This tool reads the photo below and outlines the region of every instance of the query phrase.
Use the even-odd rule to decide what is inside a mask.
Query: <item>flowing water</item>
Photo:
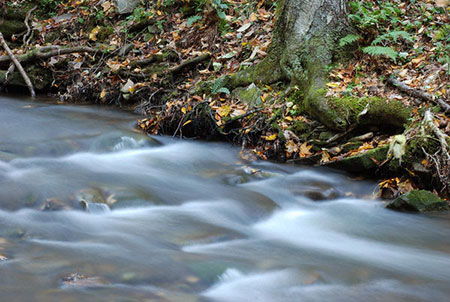
[[[412,215],[385,210],[381,202],[370,198],[376,187],[375,183],[354,180],[345,175],[326,170],[265,162],[251,162],[241,159],[238,149],[222,144],[192,142],[160,137],[152,139],[134,131],[135,115],[96,107],[56,105],[0,97],[0,301],[29,302],[105,301],[109,302],[176,301],[284,302],[311,301],[450,301],[450,221],[448,215]]]

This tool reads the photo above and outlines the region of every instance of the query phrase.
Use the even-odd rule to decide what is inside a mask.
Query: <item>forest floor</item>
[[[148,133],[211,140],[226,140],[242,146],[244,157],[277,160],[322,165],[378,176],[380,180],[380,196],[392,198],[413,189],[427,189],[444,198],[449,198],[450,171],[448,153],[450,129],[450,115],[445,114],[450,94],[450,9],[448,1],[353,1],[349,16],[355,26],[355,33],[340,40],[343,47],[351,48],[351,56],[342,63],[330,66],[327,96],[337,98],[381,99],[385,102],[398,101],[411,110],[407,125],[400,127],[351,127],[344,132],[333,132],[307,115],[292,96],[302,91],[283,82],[262,86],[252,85],[231,91],[215,79],[240,71],[260,62],[266,55],[276,19],[276,3],[272,1],[219,0],[205,1],[191,0],[123,1],[86,0],[0,1],[0,10],[3,16],[0,28],[16,56],[32,54],[30,58],[22,61],[38,92],[54,96],[61,102],[82,102],[119,106],[132,109],[142,115],[137,126]],[[12,91],[26,87],[17,75],[4,80],[10,62],[4,51],[0,64],[5,70],[0,76],[4,90]],[[116,3],[137,4],[130,12],[121,12]],[[367,108],[361,108],[357,120],[364,119]],[[425,119],[426,112],[431,112],[432,120]],[[209,90],[199,89],[209,82]],[[82,52],[72,48],[83,46]]]

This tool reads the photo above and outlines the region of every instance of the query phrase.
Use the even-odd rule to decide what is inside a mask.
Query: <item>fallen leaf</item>
[[[276,139],[277,138],[277,134],[273,134],[269,136],[265,136],[265,138],[264,136],[265,140],[270,141],[272,141]]]
[[[312,152],[309,150],[313,147],[310,145],[308,146],[305,141],[300,147],[300,149],[299,156],[302,157],[306,157],[312,155]]]

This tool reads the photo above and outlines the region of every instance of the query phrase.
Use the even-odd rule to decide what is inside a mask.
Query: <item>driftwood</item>
[[[33,85],[30,79],[23,68],[21,64],[12,52],[5,40],[2,33],[0,31],[0,43],[6,51],[8,54],[9,59],[12,61],[22,76],[30,92],[32,98],[36,97],[35,96],[35,93]]]
[[[433,102],[440,106],[445,112],[449,112],[450,110],[450,105],[440,98],[436,98],[429,94],[421,90],[413,88],[409,86],[404,83],[392,78],[387,79],[387,83],[395,87],[401,91],[409,95],[414,97],[419,98],[428,102]]]
[[[82,46],[61,48],[57,46],[53,46],[49,49],[48,47],[36,48],[27,53],[22,55],[16,56],[17,61],[24,64],[29,63],[35,61],[39,59],[47,59],[56,56],[74,53],[84,52],[87,53],[95,53],[101,51],[97,49]],[[4,66],[8,65],[11,60],[10,55],[6,56],[0,56],[0,66]]]

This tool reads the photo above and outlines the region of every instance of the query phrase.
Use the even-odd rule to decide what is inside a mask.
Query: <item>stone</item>
[[[139,5],[139,0],[115,0],[114,3],[116,9],[119,14],[129,14],[133,12],[135,8],[137,8]]]
[[[367,172],[378,168],[378,164],[382,162],[386,159],[389,146],[386,145],[369,150],[365,152],[341,159],[331,161],[324,163],[324,165],[330,167],[344,170],[350,172]]]
[[[249,105],[249,107],[255,107],[262,104],[261,99],[262,91],[253,83],[246,88],[238,88],[233,91],[233,94],[241,101]]]
[[[442,211],[450,211],[450,204],[446,201],[439,198],[430,192],[425,190],[414,190],[402,195],[386,204],[386,208],[400,211],[411,212],[419,212]]]

